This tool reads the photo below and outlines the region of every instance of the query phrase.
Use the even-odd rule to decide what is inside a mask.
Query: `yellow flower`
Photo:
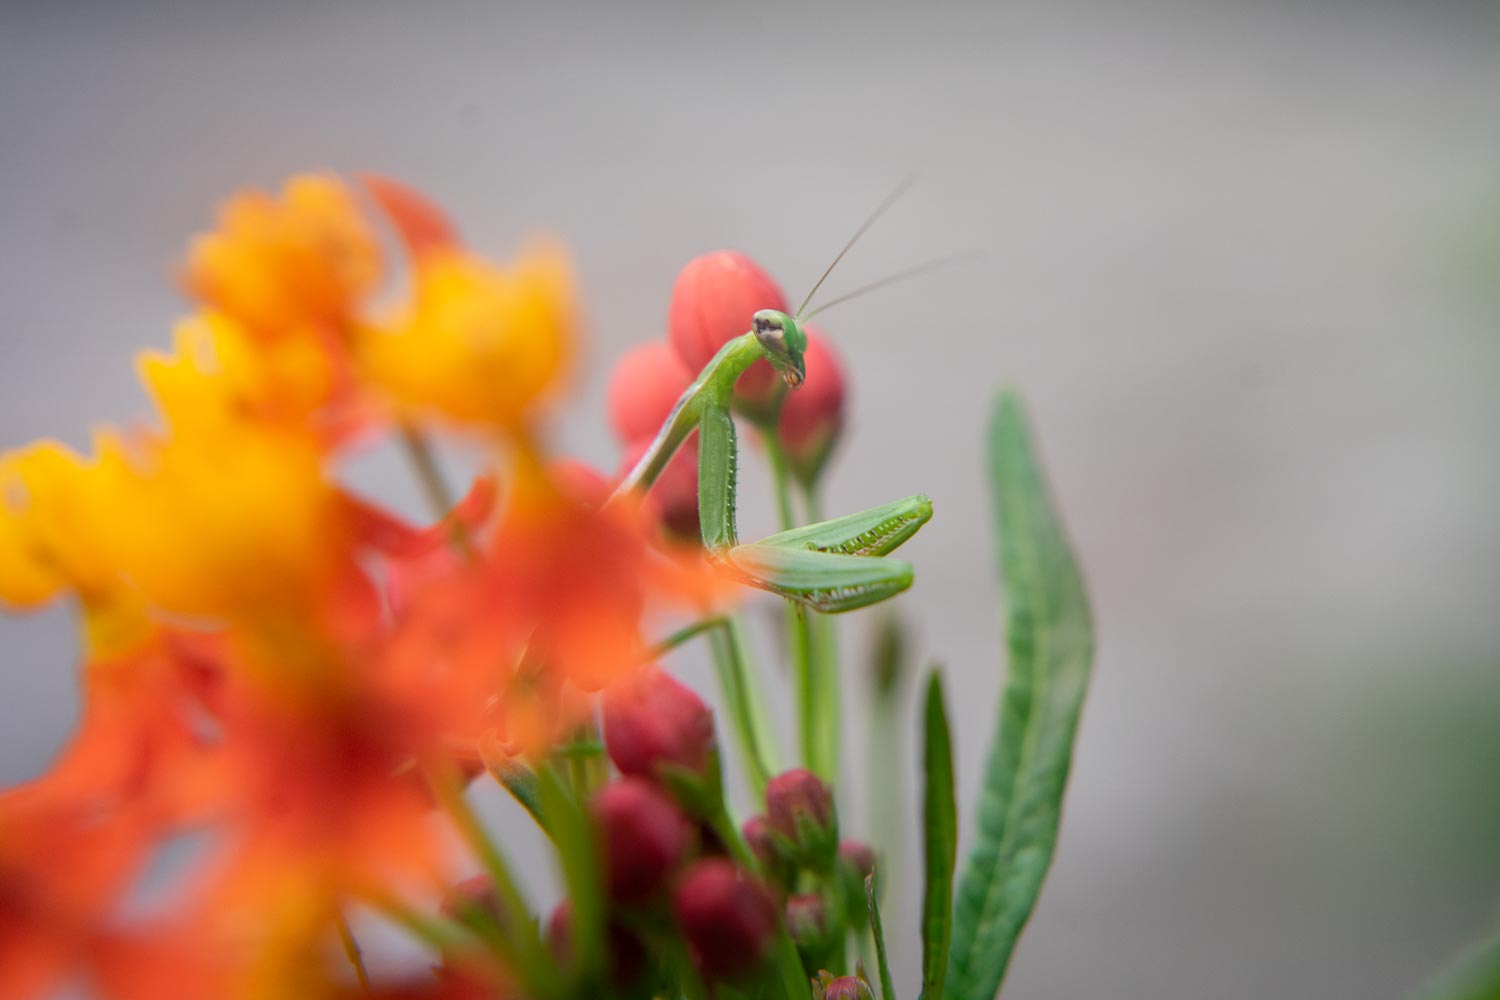
[[[243,192],[229,200],[221,210],[218,229],[193,241],[185,268],[188,290],[210,306],[231,316],[262,337],[315,328],[342,337],[352,328],[362,299],[377,286],[381,270],[378,243],[348,190],[335,176],[305,175],[287,180],[279,198],[260,191]]]
[[[100,462],[107,479],[108,509],[100,512],[105,541],[115,566],[155,605],[174,614],[239,619],[306,606],[316,601],[345,565],[347,542],[338,492],[323,473],[324,449],[308,434],[248,422],[222,425],[217,432],[147,439],[132,448],[118,439],[100,441]]]
[[[35,608],[70,590],[100,593],[112,587],[112,567],[102,558],[91,499],[95,490],[94,471],[84,459],[57,442],[43,441],[0,456],[0,601],[16,609]]]
[[[429,411],[456,421],[518,431],[538,405],[554,392],[566,369],[574,345],[575,321],[571,272],[563,253],[550,247],[530,250],[511,269],[503,269],[474,256],[456,251],[430,253],[417,262],[412,303],[386,331],[370,330],[360,346],[365,374],[401,406],[417,413]]]
[[[255,342],[242,325],[223,313],[206,313],[180,322],[174,335],[174,353],[143,352],[138,361],[140,376],[173,434],[202,436],[214,433],[228,424],[256,421],[291,426],[308,424],[313,413],[327,401],[336,383],[332,361],[313,337],[291,335],[268,342]]]

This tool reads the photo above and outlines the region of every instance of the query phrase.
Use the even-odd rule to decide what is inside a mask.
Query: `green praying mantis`
[[[736,510],[738,451],[730,400],[738,378],[756,360],[766,359],[790,391],[799,388],[806,378],[804,359],[807,338],[801,324],[813,297],[847,251],[911,183],[909,177],[874,211],[834,259],[793,316],[776,309],[762,309],[751,316],[751,329],[726,343],[681,396],[649,447],[616,490],[616,497],[634,490],[648,490],[695,429],[699,434],[698,493],[701,540],[707,553],[748,583],[822,613],[845,612],[877,603],[908,589],[914,579],[911,564],[887,557],[931,519],[931,499],[918,494],[854,514],[782,531],[751,543],[741,543],[737,535]],[[821,307],[818,311],[910,274],[915,271],[882,280]],[[774,418],[767,431],[774,434]]]

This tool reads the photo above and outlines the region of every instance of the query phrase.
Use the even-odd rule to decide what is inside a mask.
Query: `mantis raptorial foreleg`
[[[928,498],[916,496],[848,516],[782,532],[752,544],[740,545],[736,529],[737,444],[729,402],[736,381],[752,363],[765,357],[793,389],[803,382],[805,336],[795,319],[776,310],[756,312],[753,330],[726,343],[679,399],[661,430],[616,492],[649,488],[694,429],[699,431],[699,516],[704,549],[752,584],[824,613],[847,611],[883,600],[910,587],[913,575],[911,565],[884,557],[918,530],[932,515]]]

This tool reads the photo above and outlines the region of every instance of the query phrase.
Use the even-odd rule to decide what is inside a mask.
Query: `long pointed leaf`
[[[922,935],[922,996],[941,1000],[943,996],[952,931],[953,880],[956,857],[956,810],[951,741],[940,672],[933,670],[927,690],[924,733],[924,849],[925,877]]]
[[[947,994],[957,1000],[991,1000],[1000,988],[1017,939],[1032,912],[1055,848],[1074,739],[1094,657],[1091,616],[1081,576],[1046,488],[1019,399],[1009,391],[1001,396],[990,428],[989,449],[1003,586],[1007,607],[1008,666],[998,724],[978,802],[978,832],[963,873],[955,903],[955,923]]]

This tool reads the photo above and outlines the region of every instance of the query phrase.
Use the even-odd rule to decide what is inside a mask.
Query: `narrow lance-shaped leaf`
[[[1493,1000],[1500,997],[1500,930],[1489,939],[1471,948],[1442,970],[1419,990],[1416,1000]]]
[[[922,996],[940,1000],[943,996],[952,930],[952,906],[953,880],[956,855],[956,810],[951,742],[940,672],[933,670],[928,684],[925,711],[923,768],[925,777],[924,804],[924,855],[925,877],[922,934]]]
[[[990,429],[989,452],[1003,587],[1006,600],[1008,663],[998,723],[977,805],[978,831],[958,888],[947,994],[956,1000],[991,1000],[1000,989],[1017,939],[1032,912],[1054,852],[1075,735],[1093,661],[1092,621],[1082,579],[1045,485],[1019,399],[1010,391],[1001,395]]]

